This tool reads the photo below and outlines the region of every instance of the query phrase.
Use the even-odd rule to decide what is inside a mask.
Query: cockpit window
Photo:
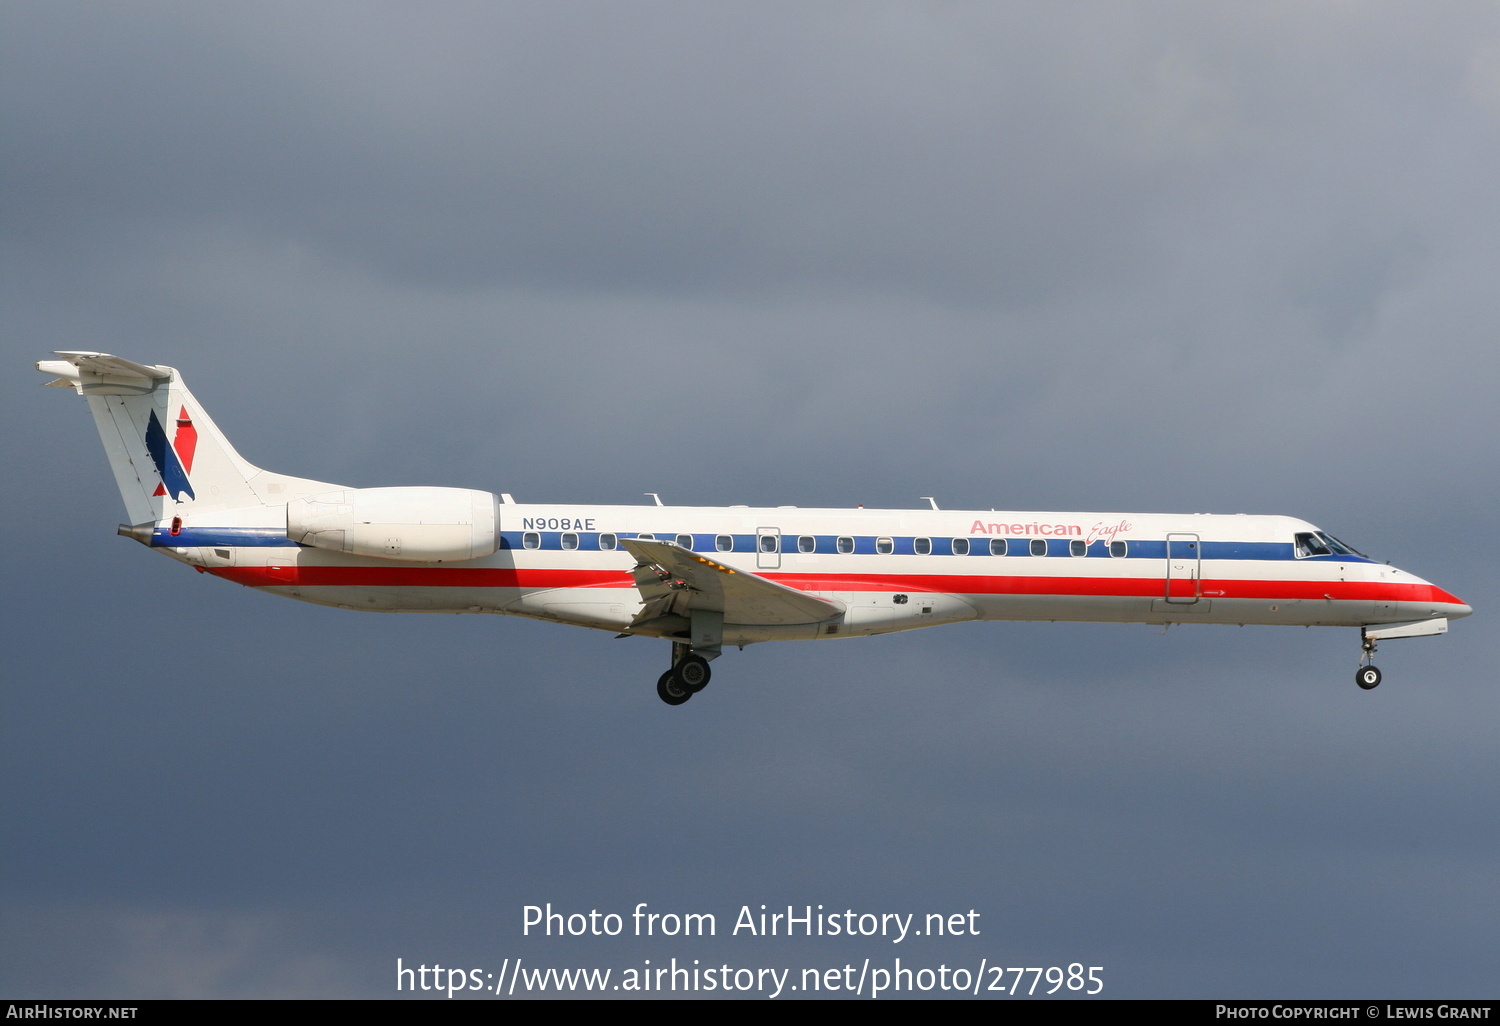
[[[1325,532],[1318,532],[1318,537],[1336,553],[1342,555],[1353,555],[1364,556],[1364,554]],[[1363,558],[1370,558],[1366,556]]]
[[[1295,550],[1298,558],[1336,554],[1342,556],[1356,556],[1367,559],[1369,557],[1325,532],[1318,531],[1295,534]]]
[[[1333,554],[1331,548],[1323,542],[1317,533],[1299,533],[1295,535],[1295,549],[1298,558],[1305,557],[1327,555]]]

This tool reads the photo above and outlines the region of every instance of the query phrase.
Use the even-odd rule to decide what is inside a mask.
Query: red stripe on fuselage
[[[769,579],[805,591],[917,591],[954,594],[1074,595],[1116,597],[1157,597],[1165,594],[1165,581],[1160,578],[1104,578],[1070,577],[926,575],[906,577],[858,576],[830,577],[790,574],[765,574]],[[1199,593],[1208,598],[1263,599],[1333,599],[1351,601],[1423,601],[1461,604],[1461,600],[1433,585],[1372,582],[1340,582],[1285,580],[1203,579]],[[1193,583],[1174,581],[1174,585]]]
[[[539,590],[566,588],[634,588],[634,582],[627,572],[598,570],[377,566],[212,567],[213,574],[246,586],[513,588]],[[942,575],[820,575],[767,573],[760,576],[799,590],[818,592],[925,592],[964,595],[1000,595],[1154,597],[1163,595],[1165,583],[1161,578],[1114,578]],[[1200,593],[1209,598],[1284,600],[1329,599],[1345,601],[1463,603],[1445,590],[1425,583],[1295,581],[1279,580],[1204,579]]]
[[[271,566],[256,567],[212,568],[211,572],[226,579],[249,586],[309,586],[496,588],[552,589],[556,588],[635,587],[632,578],[625,572],[586,570],[519,570],[511,568],[485,568],[406,566]]]

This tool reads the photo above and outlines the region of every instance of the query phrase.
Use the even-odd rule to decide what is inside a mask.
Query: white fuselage
[[[1460,600],[1417,576],[1351,552],[1299,555],[1295,539],[1318,530],[1303,521],[1280,516],[643,506],[524,505],[498,504],[500,548],[489,556],[447,564],[351,556],[292,543],[274,506],[188,518],[175,536],[158,527],[149,543],[224,578],[304,601],[362,610],[504,613],[616,631],[631,630],[643,599],[630,573],[638,561],[620,545],[623,539],[650,536],[701,553],[724,565],[828,600],[843,612],[807,622],[724,624],[724,644],[866,635],[973,619],[1357,626],[1462,616],[1471,611]],[[636,632],[670,636],[682,626],[658,621]]]

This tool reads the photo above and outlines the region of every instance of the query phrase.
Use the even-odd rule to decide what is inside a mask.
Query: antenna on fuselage
[[[642,493],[653,498],[656,506],[662,506],[666,505],[662,501],[658,493],[652,492]]]
[[[933,510],[938,510],[940,509],[934,498],[935,497],[927,496],[922,497],[927,500],[930,504]]]

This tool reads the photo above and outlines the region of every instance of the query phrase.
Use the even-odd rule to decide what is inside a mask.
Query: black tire
[[[669,670],[658,679],[657,692],[661,700],[670,706],[678,706],[688,701],[692,696],[693,692],[685,689],[676,681],[675,671]]]
[[[706,687],[711,678],[711,670],[707,661],[700,656],[690,653],[682,658],[674,668],[672,672],[676,679],[678,686],[692,695]]]
[[[1372,665],[1361,667],[1357,670],[1356,682],[1361,689],[1372,690],[1380,684],[1382,677],[1381,672]]]

